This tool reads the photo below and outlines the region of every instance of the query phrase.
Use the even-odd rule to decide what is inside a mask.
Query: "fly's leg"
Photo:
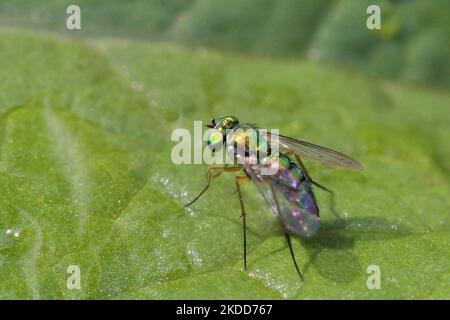
[[[313,180],[311,180],[311,183],[328,193],[330,194],[330,208],[333,213],[336,217],[336,218],[340,219],[340,218],[339,214],[335,208],[335,192],[325,187],[319,183]]]
[[[246,223],[246,214],[242,195],[240,187],[240,182],[249,182],[251,179],[247,176],[237,176],[239,177],[235,177],[236,190],[238,195],[239,200],[241,209],[241,215],[243,223],[243,236],[244,240],[243,244],[244,254],[244,270],[246,270],[247,266],[247,244]]]
[[[220,176],[223,171],[220,171],[216,173],[212,176],[212,178],[216,178],[216,177]],[[228,166],[226,163],[223,168],[228,168]]]
[[[296,261],[292,246],[292,245],[289,233],[285,230],[285,236],[287,241],[291,256],[292,259],[297,272],[300,277],[300,278],[303,282],[304,280],[302,273],[301,273]]]
[[[212,168],[208,168],[207,175],[207,183],[203,190],[191,201],[188,203],[184,205],[184,207],[188,207],[196,201],[206,192],[210,185],[210,183],[212,179],[212,172],[237,172],[241,170],[241,168],[239,167],[210,167]]]
[[[289,233],[288,232],[285,228],[284,231],[284,233],[287,241],[291,256],[292,259],[297,272],[300,277],[300,278],[303,282],[304,280],[303,276],[298,266],[292,246],[292,245]],[[278,199],[275,192],[274,188],[271,184],[270,186],[271,190],[274,196],[274,200],[277,210],[278,213],[282,212],[281,211],[279,204]]]
[[[294,154],[294,156],[298,164],[299,165],[302,172],[308,181],[312,181],[311,177],[310,177],[308,172],[306,168],[300,158],[297,154]]]
[[[311,179],[306,168],[298,155],[295,155],[295,158],[306,178],[308,180],[314,185],[327,192],[330,194],[330,208],[334,215],[339,219],[341,218],[335,208],[335,193],[331,190],[325,187],[319,183]]]

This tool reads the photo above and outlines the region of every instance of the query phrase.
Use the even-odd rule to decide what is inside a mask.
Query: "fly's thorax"
[[[215,126],[216,128],[220,128],[225,130],[228,129],[237,128],[235,127],[239,126],[239,119],[233,116],[224,116],[226,117],[219,118]]]
[[[226,139],[226,146],[228,154],[238,164],[259,164],[260,160],[270,155],[271,149],[269,144],[263,135],[258,130],[248,126],[239,126],[231,130],[227,130]]]

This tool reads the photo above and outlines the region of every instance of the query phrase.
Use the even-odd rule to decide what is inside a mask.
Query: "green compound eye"
[[[209,148],[213,151],[218,151],[222,147],[223,141],[224,140],[222,132],[219,130],[212,130],[208,137],[207,144]]]

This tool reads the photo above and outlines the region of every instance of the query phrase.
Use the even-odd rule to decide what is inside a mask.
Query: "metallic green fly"
[[[319,209],[316,198],[312,189],[312,184],[332,194],[333,192],[310,178],[301,158],[308,159],[330,167],[353,170],[362,170],[362,166],[359,162],[344,154],[337,151],[306,142],[264,131],[251,124],[241,124],[235,116],[226,116],[215,121],[213,117],[208,127],[212,129],[207,140],[208,147],[214,151],[224,146],[228,154],[237,165],[230,167],[212,167],[208,169],[207,183],[203,190],[190,202],[184,206],[190,205],[200,198],[209,187],[212,178],[223,172],[238,172],[243,171],[244,175],[235,177],[235,183],[241,209],[243,224],[244,246],[244,269],[247,265],[246,234],[246,214],[240,184],[245,181],[253,181],[260,193],[272,210],[273,214],[278,218],[284,228],[284,232],[294,265],[302,281],[303,277],[297,264],[293,251],[290,236],[311,237],[317,232],[319,225]],[[268,175],[262,174],[263,170],[268,168],[275,168],[274,174]],[[256,131],[257,144],[252,146],[249,141]],[[265,147],[264,157],[260,157],[257,148]],[[271,148],[275,141],[280,148]],[[235,151],[239,149],[244,150],[243,154]]]

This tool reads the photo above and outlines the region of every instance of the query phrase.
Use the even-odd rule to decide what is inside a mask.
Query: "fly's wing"
[[[286,230],[299,236],[306,237],[312,236],[317,232],[319,225],[319,219],[308,204],[303,201],[299,201],[296,203],[288,200],[283,192],[279,191],[276,186],[277,182],[275,176],[262,176],[255,170],[248,168],[245,170],[255,184],[259,192],[272,210],[273,214],[278,217]],[[303,194],[304,196],[313,197],[312,194]],[[314,202],[314,206],[316,206],[314,198],[307,198]],[[304,190],[298,190],[300,196]]]
[[[280,146],[296,154],[301,157],[303,157],[320,164],[334,168],[354,170],[362,170],[363,166],[356,160],[340,152],[327,148],[323,147],[307,142],[280,135],[267,132],[268,139],[273,143],[278,141]]]

